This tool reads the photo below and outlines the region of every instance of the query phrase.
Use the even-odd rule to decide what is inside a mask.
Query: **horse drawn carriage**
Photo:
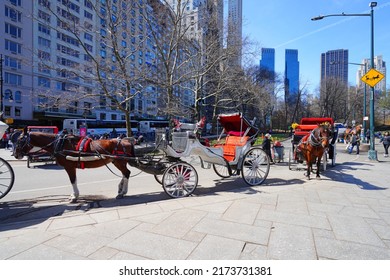
[[[241,175],[243,179],[247,184],[252,186],[259,185],[267,178],[270,166],[268,158],[266,154],[261,148],[252,146],[258,133],[258,129],[253,125],[254,121],[250,122],[240,113],[234,113],[232,114],[223,114],[219,115],[218,120],[223,128],[215,146],[205,146],[199,137],[197,131],[203,128],[204,122],[200,122],[195,126],[194,130],[181,131],[172,133],[172,142],[169,144],[163,136],[159,146],[163,148],[163,156],[152,159],[146,159],[142,165],[142,159],[130,160],[130,164],[140,169],[153,174],[164,190],[171,197],[177,197],[188,196],[194,192],[198,183],[198,175],[194,167],[183,159],[193,156],[199,157],[202,168],[208,169],[212,167],[216,174],[222,178],[227,178],[233,175]],[[150,166],[157,166],[151,170]],[[189,124],[183,124],[186,128]],[[225,136],[224,140],[221,139]]]
[[[12,188],[13,186],[15,177],[14,172],[10,164],[4,159],[0,157],[0,199],[7,195]],[[0,121],[0,140],[8,127],[8,125],[3,122]]]
[[[289,157],[288,166],[291,171],[294,167],[299,170],[298,163],[306,163],[307,175],[310,179],[311,164],[316,163],[317,167],[317,177],[319,177],[319,171],[322,159],[322,166],[323,170],[326,170],[328,162],[328,158],[331,162],[331,166],[334,166],[336,161],[336,151],[335,146],[337,138],[337,131],[333,127],[334,122],[332,118],[302,118],[300,123],[294,128],[294,132],[292,138],[292,148],[289,153]]]
[[[164,190],[169,196],[174,198],[188,196],[194,192],[198,184],[198,175],[196,169],[184,159],[188,156],[199,156],[202,168],[212,168],[220,177],[225,178],[235,174],[241,174],[245,182],[252,186],[262,184],[268,175],[270,164],[267,155],[260,147],[252,146],[259,131],[254,125],[254,121],[250,122],[240,113],[220,115],[218,119],[224,129],[218,140],[219,143],[212,147],[203,145],[198,136],[197,132],[204,124],[204,120],[196,125],[194,130],[176,133],[172,132],[172,141],[168,141],[165,133],[161,134],[156,143],[156,150],[147,153],[140,149],[137,155],[132,139],[115,139],[95,140],[74,136],[59,137],[58,135],[35,132],[22,134],[17,141],[14,154],[16,158],[21,158],[28,153],[34,147],[40,147],[53,154],[58,164],[65,168],[74,190],[69,199],[73,202],[77,201],[79,194],[76,177],[76,168],[94,168],[104,166],[111,162],[122,172],[122,179],[119,184],[117,198],[121,198],[127,193],[130,174],[127,164],[154,175],[157,181],[161,183]],[[227,135],[224,142],[221,141],[223,135]]]

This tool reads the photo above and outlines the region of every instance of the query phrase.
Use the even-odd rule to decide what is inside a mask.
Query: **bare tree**
[[[127,134],[132,135],[130,117],[134,112],[134,100],[141,95],[150,94],[145,89],[149,87],[142,78],[145,72],[150,72],[150,67],[143,63],[135,63],[136,58],[140,56],[140,52],[152,52],[146,44],[146,31],[140,32],[140,27],[135,34],[135,24],[143,25],[138,20],[140,11],[144,6],[136,6],[130,3],[107,0],[105,2],[85,0],[85,16],[80,19],[77,15],[80,10],[78,6],[69,1],[64,0],[54,5],[47,1],[46,10],[56,23],[50,27],[57,32],[57,36],[62,42],[57,48],[58,55],[56,60],[46,60],[44,54],[38,54],[42,60],[42,67],[54,69],[62,82],[61,94],[54,98],[60,107],[61,102],[69,107],[73,104],[76,108],[82,100],[89,100],[83,104],[85,113],[89,112],[93,109],[109,110],[122,112],[126,121]],[[38,95],[43,99],[48,96],[47,92],[42,92]],[[79,63],[79,58],[84,58],[84,63]],[[36,20],[41,20],[38,15]],[[68,58],[74,56],[74,60]],[[62,57],[62,53],[66,55]]]

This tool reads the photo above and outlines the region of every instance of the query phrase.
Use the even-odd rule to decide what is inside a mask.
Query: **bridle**
[[[15,151],[19,151],[20,153],[20,155],[24,156],[28,155],[28,152],[24,152],[24,151],[26,148],[26,146],[29,152],[34,146],[30,144],[30,134],[28,133],[26,134],[22,134],[18,139],[15,146]]]
[[[311,146],[316,147],[323,146],[324,141],[327,141],[329,137],[327,135],[325,136],[322,135],[321,128],[317,128],[312,131],[308,140]],[[327,131],[327,128],[324,128],[324,132]],[[318,136],[316,136],[315,132],[318,132]]]
[[[16,143],[15,150],[16,151],[20,151],[20,155],[25,156],[27,156],[29,153],[35,146],[30,143],[30,133],[25,133],[20,136]],[[55,139],[55,140],[43,147],[36,151],[37,152],[44,150],[48,147],[56,143],[58,138]],[[24,151],[27,150],[27,152]]]

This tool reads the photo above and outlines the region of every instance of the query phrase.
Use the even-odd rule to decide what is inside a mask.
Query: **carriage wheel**
[[[173,198],[176,198],[188,196],[192,194],[196,188],[198,183],[198,175],[194,167],[187,163],[183,162],[179,162],[172,165],[167,168],[163,174],[162,183],[163,188],[167,195]]]
[[[231,175],[229,174],[228,167],[224,165],[213,164],[213,168],[216,174],[222,178],[229,178]],[[236,174],[237,170],[232,170],[232,175],[237,175]]]
[[[14,172],[12,168],[9,163],[5,160],[1,158],[0,159],[0,199],[7,195],[10,190],[12,189],[14,183],[15,175],[14,177]]]
[[[242,166],[242,177],[247,184],[253,186],[262,184],[264,182],[268,175],[270,167],[270,162],[268,157],[266,153],[260,148],[252,148],[245,154]]]

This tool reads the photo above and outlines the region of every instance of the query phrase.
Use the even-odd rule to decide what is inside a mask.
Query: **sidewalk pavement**
[[[76,204],[47,201],[32,205],[22,202],[0,203],[0,208],[26,207],[24,216],[10,220],[0,221],[0,259],[29,259],[42,260],[63,259],[164,260],[224,260],[255,259],[286,260],[367,259],[390,260],[390,198],[389,183],[390,158],[383,158],[383,147],[379,142],[376,146],[379,161],[368,160],[366,151],[358,155],[345,153],[345,144],[337,144],[337,164],[321,173],[322,180],[306,180],[303,170],[289,170],[287,163],[287,149],[284,163],[273,165],[264,185],[253,187],[243,186],[241,178],[215,181],[210,179],[208,187],[220,186],[217,191],[205,194],[198,188],[192,197],[143,202],[129,196],[121,200],[82,201]],[[238,188],[225,190],[222,184],[238,184]],[[1,150],[0,156],[8,160],[7,151]],[[207,170],[199,176],[211,174],[212,170]],[[61,215],[52,215],[62,209]]]

